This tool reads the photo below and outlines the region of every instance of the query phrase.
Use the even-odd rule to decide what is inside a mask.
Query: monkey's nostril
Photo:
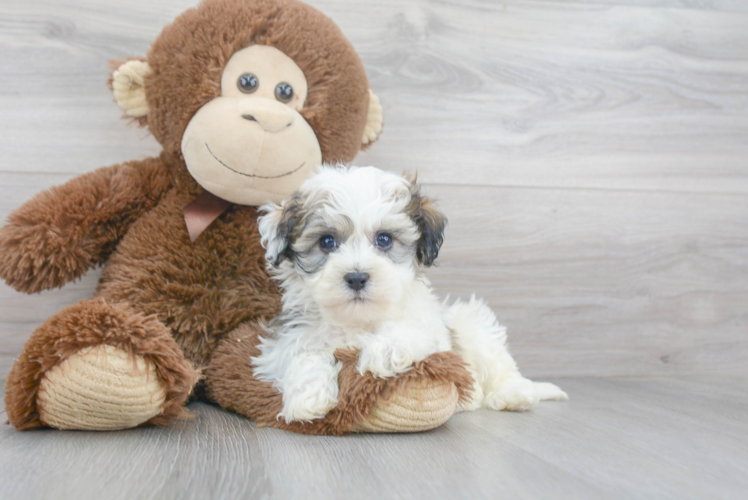
[[[274,133],[279,132],[287,128],[294,120],[293,110],[287,106],[274,101],[266,104],[265,99],[254,99],[258,102],[243,103],[239,111],[240,116],[249,122],[258,124],[267,132]]]
[[[359,291],[363,289],[368,281],[369,277],[368,273],[355,272],[353,273],[349,273],[344,276],[344,280],[345,280],[349,287],[355,291]]]

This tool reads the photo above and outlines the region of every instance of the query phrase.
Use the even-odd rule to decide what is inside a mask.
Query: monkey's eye
[[[275,95],[277,100],[285,103],[289,102],[293,97],[293,89],[290,84],[285,82],[281,82],[276,86],[275,91]]]
[[[319,244],[321,249],[326,252],[331,252],[337,248],[338,244],[335,238],[331,235],[324,235],[319,239]]]
[[[376,246],[384,250],[391,248],[393,244],[393,239],[391,235],[387,233],[381,233],[377,235],[375,242]]]
[[[248,94],[255,92],[259,86],[259,80],[254,74],[250,73],[245,73],[240,76],[237,82],[237,86],[241,92]]]

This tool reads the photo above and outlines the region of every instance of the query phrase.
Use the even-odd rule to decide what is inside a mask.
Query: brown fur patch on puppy
[[[133,355],[139,355],[155,366],[157,375],[165,392],[166,400],[162,413],[148,422],[156,424],[165,423],[175,417],[189,415],[184,405],[199,374],[186,359],[172,338],[169,330],[154,317],[132,313],[123,307],[110,304],[101,299],[81,301],[47,320],[34,334],[26,344],[16,363],[21,369],[11,371],[6,384],[5,406],[10,422],[20,431],[45,425],[40,419],[36,396],[44,374],[53,367],[84,348],[107,344]]]
[[[411,200],[404,210],[416,224],[421,235],[416,247],[416,256],[419,262],[425,266],[431,266],[437,257],[442,244],[447,223],[447,217],[437,209],[432,199],[420,195],[420,187],[417,183],[417,176],[415,175],[408,179],[411,184]]]
[[[455,383],[461,402],[469,399],[473,381],[460,356],[451,352],[437,353],[424,360],[414,364],[412,369],[394,379],[378,379],[369,374],[362,376],[356,370],[359,352],[338,350],[335,355],[343,364],[339,377],[339,403],[325,418],[306,423],[294,422],[289,424],[277,417],[283,407],[281,394],[268,382],[262,382],[254,378],[250,358],[261,354],[257,347],[260,337],[266,333],[258,324],[245,324],[235,330],[220,342],[213,355],[211,363],[205,370],[207,391],[210,398],[226,408],[251,418],[258,424],[305,434],[324,435],[340,435],[351,432],[356,424],[365,421],[376,404],[386,400],[394,393],[408,390],[409,385],[416,380],[425,378],[449,384]]]

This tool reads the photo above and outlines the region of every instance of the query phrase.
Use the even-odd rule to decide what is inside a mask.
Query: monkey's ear
[[[382,107],[378,98],[370,88],[369,91],[369,104],[366,123],[362,139],[362,148],[366,148],[378,139],[378,137],[383,128],[383,120]]]
[[[293,230],[298,220],[299,204],[297,197],[293,197],[278,204],[271,203],[260,207],[259,211],[265,214],[258,219],[258,224],[262,245],[266,250],[266,260],[275,267],[279,266],[285,257],[288,257]]]
[[[431,266],[437,257],[443,242],[444,234],[447,223],[447,219],[445,215],[437,209],[433,201],[426,197],[420,196],[418,185],[412,183],[411,192],[411,201],[407,209],[417,226],[420,233],[420,237],[417,243],[416,252],[416,257],[421,264],[427,267]]]
[[[146,117],[149,111],[144,84],[144,78],[151,72],[151,68],[145,60],[133,59],[120,64],[118,64],[111,77],[110,84],[115,99],[117,103],[127,116],[139,119]]]

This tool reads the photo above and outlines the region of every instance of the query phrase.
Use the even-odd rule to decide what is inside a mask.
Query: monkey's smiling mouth
[[[288,172],[281,174],[273,176],[265,176],[253,174],[249,174],[243,173],[232,168],[227,165],[218,158],[211,150],[207,143],[205,143],[206,148],[213,158],[223,166],[231,171],[243,176],[256,178],[267,179],[274,179],[283,177],[288,176],[298,171],[304,166],[306,162],[304,162],[296,168]]]

